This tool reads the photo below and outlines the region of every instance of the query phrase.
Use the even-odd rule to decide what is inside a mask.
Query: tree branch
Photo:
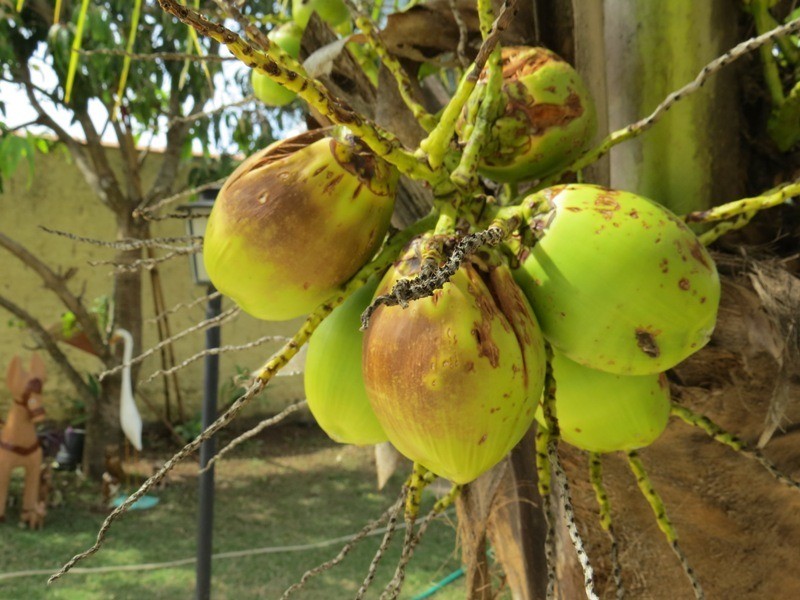
[[[102,202],[107,203],[107,198],[97,174],[93,169],[86,155],[86,148],[76,140],[51,117],[38,100],[35,93],[38,88],[31,82],[30,74],[26,66],[15,71],[16,80],[22,83],[29,101],[31,105],[38,115],[38,122],[42,125],[49,128],[68,149],[76,165],[86,181]]]
[[[37,91],[46,95],[55,103],[60,103],[58,99],[33,84],[27,62],[18,61],[18,66],[14,70],[15,83],[22,83],[31,105],[38,115],[38,122],[51,130],[67,147],[86,181],[103,203],[111,207],[122,206],[124,201],[116,176],[110,166],[100,138],[87,113],[71,107],[65,107],[73,111],[76,120],[80,123],[86,138],[86,144],[81,144],[55,121],[42,105],[36,96]]]
[[[105,150],[102,143],[101,137],[95,128],[87,112],[73,108],[73,114],[83,130],[86,141],[86,148],[91,158],[94,169],[97,174],[98,183],[103,192],[102,198],[106,204],[116,212],[125,207],[126,199],[121,189],[116,175],[111,167]]]
[[[129,52],[124,49],[110,48],[98,48],[89,50],[83,49],[77,51],[83,56],[101,55],[130,57],[132,60],[145,61],[184,61],[188,60],[195,61],[220,62],[237,61],[237,58],[230,56],[225,57],[217,55],[206,55],[200,56],[193,53],[163,52],[137,53]]]
[[[104,341],[95,321],[90,315],[78,297],[73,294],[67,286],[65,278],[55,272],[41,260],[20,244],[4,234],[0,232],[0,247],[4,248],[17,258],[24,264],[36,272],[47,288],[54,292],[65,306],[73,313],[90,341],[93,350],[105,364],[110,365],[111,356],[108,349],[108,345]]]
[[[141,171],[138,158],[138,154],[134,140],[129,127],[122,123],[122,119],[111,119],[111,125],[114,130],[123,159],[122,165],[127,183],[128,202],[138,205],[141,201],[143,197],[143,191],[141,179]]]
[[[176,179],[175,175],[181,158],[182,148],[191,126],[191,122],[178,120],[178,117],[182,116],[180,94],[176,80],[172,79],[169,103],[169,113],[167,114],[168,128],[166,136],[167,142],[162,158],[161,166],[152,186],[144,198],[138,205],[134,213],[139,212],[154,201],[159,200],[171,194]],[[207,98],[205,88],[203,92],[198,92],[198,98],[193,107],[203,107]]]
[[[27,325],[54,361],[59,366],[70,381],[75,387],[81,397],[89,404],[93,403],[96,399],[91,389],[74,368],[58,346],[52,335],[48,332],[36,318],[22,308],[0,294],[0,305]]]
[[[113,208],[124,206],[124,199],[115,174],[111,167],[101,140],[87,112],[64,104],[52,94],[34,85],[31,79],[29,66],[26,61],[19,59],[13,72],[15,79],[14,83],[22,84],[31,105],[39,116],[38,122],[52,130],[59,140],[67,146],[84,178],[103,203]],[[72,111],[75,118],[80,124],[86,138],[86,144],[81,144],[55,121],[42,105],[36,96],[37,91],[47,96],[52,102],[59,104]]]
[[[32,125],[40,124],[41,122],[38,117],[32,120],[15,126],[8,129],[4,131],[8,134],[30,127]]]

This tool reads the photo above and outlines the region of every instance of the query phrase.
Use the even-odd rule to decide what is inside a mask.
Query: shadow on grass
[[[376,490],[371,449],[337,446],[311,427],[283,433],[274,446],[266,438],[247,445],[217,468],[214,552],[313,543],[355,533],[394,502],[406,474],[397,474],[381,493]],[[186,465],[168,488],[159,493],[162,502],[153,510],[132,512],[114,525],[102,551],[79,566],[92,567],[169,561],[195,556],[197,468]],[[74,480],[65,492],[66,506],[51,510],[44,532],[23,531],[14,526],[15,511],[9,513],[10,522],[0,527],[0,571],[6,572],[55,567],[91,544],[105,515],[91,510],[100,495],[93,485],[76,483],[73,475],[62,475],[61,480]],[[192,598],[194,583],[194,564],[165,570],[82,575],[73,573],[46,589],[46,575],[0,581],[0,597],[17,599],[60,598],[91,599]],[[276,598],[308,569],[338,554],[341,542],[320,549],[242,557],[214,561],[213,586],[214,598]],[[409,598],[459,567],[453,524],[444,519],[433,524],[409,566],[405,597]],[[362,581],[381,537],[370,537],[355,548],[343,564],[312,581],[296,598],[328,599],[351,597]],[[377,575],[374,598],[393,574],[403,534],[399,534]],[[454,584],[436,598],[463,598],[463,586]],[[285,444],[296,451],[278,454],[274,449]]]

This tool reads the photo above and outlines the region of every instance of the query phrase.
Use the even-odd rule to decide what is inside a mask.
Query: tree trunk
[[[523,439],[512,451],[508,460],[508,466],[495,495],[494,508],[489,518],[488,533],[496,556],[504,570],[507,584],[515,600],[524,600],[544,597],[547,583],[543,540],[546,534],[546,528],[541,512],[541,500],[538,493],[535,462],[534,433],[532,428]]]
[[[107,378],[102,382],[100,395],[92,406],[88,407],[86,440],[84,450],[84,470],[92,479],[100,479],[105,469],[105,458],[108,447],[118,450],[122,439],[119,415],[119,404],[121,392],[121,373]],[[129,330],[134,341],[134,356],[142,351],[142,330],[143,318],[141,270],[115,273],[113,304],[113,327]],[[117,239],[147,239],[149,235],[149,225],[145,222],[136,220],[131,216],[132,208],[117,215]],[[141,250],[119,251],[114,261],[123,264],[128,264],[142,257]],[[119,343],[113,352],[118,361],[122,361],[122,347]],[[139,365],[131,369],[132,381],[136,381]]]
[[[714,76],[691,98],[677,104],[644,136],[618,146],[611,154],[611,187],[631,190],[660,202],[679,215],[741,197],[746,173],[739,152],[742,116],[735,65]],[[648,0],[608,0],[605,5],[605,51],[608,88],[608,118],[612,131],[647,116],[671,92],[690,82],[705,65],[740,41],[737,4],[727,0],[696,2],[692,0],[674,0],[667,3],[655,3]]]

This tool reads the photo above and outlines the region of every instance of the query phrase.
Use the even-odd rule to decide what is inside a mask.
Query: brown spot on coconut
[[[653,358],[660,356],[660,350],[656,340],[656,334],[653,333],[643,328],[638,328],[635,333],[636,341],[637,345],[644,354]]]
[[[596,122],[594,106],[588,90],[575,70],[567,63],[547,49],[531,47],[504,47],[502,51],[503,81],[502,91],[506,101],[503,113],[495,122],[481,168],[483,174],[498,181],[518,181],[540,177],[566,164],[579,155],[594,133]],[[470,120],[465,118],[478,110],[480,99],[470,98],[457,125],[460,140],[465,143],[471,132]]]
[[[341,166],[348,156],[364,153],[364,149],[352,138],[332,139],[329,130],[315,130],[275,144],[245,160],[228,179],[219,194],[209,219],[204,245],[204,261],[213,283],[251,315],[268,320],[284,320],[309,312],[359,269],[374,253],[388,228],[393,208],[397,174],[393,168],[376,158],[373,181],[367,182]],[[358,185],[370,186],[370,194],[361,194],[357,203],[348,199]],[[325,184],[328,175],[332,176],[327,195]]]
[[[459,483],[467,483],[498,462],[524,434],[531,422],[526,410],[540,396],[544,375],[544,350],[543,339],[531,311],[526,314],[529,343],[522,343],[513,330],[513,323],[524,319],[505,315],[505,307],[497,303],[490,273],[481,270],[507,268],[490,264],[483,260],[467,260],[447,284],[450,294],[443,294],[435,304],[429,297],[410,302],[407,308],[381,306],[376,310],[364,336],[363,369],[366,388],[375,413],[394,446],[406,456],[425,465],[435,473]],[[406,261],[420,254],[424,239],[413,243],[397,266],[386,274],[375,294],[388,292],[397,280],[415,274]],[[497,398],[498,388],[508,390],[500,402],[487,403],[487,398]],[[487,418],[498,409],[503,409],[506,420]],[[511,365],[527,370],[526,377],[515,376]],[[484,434],[486,439],[479,449],[476,443]]]
[[[555,348],[581,364],[622,374],[642,374],[669,369],[704,345],[713,330],[719,298],[719,280],[710,257],[691,231],[664,208],[651,201],[627,192],[615,192],[613,199],[621,208],[615,214],[627,216],[634,210],[639,218],[613,218],[611,227],[594,204],[609,194],[606,188],[582,184],[571,184],[554,192],[545,190],[522,201],[528,206],[541,206],[544,202],[553,207],[554,218],[513,274],[533,307],[548,339]],[[638,329],[658,335],[657,345],[635,333]],[[686,303],[687,288],[707,302]],[[701,261],[690,255],[693,249],[701,253]],[[591,210],[571,211],[571,206]],[[605,364],[610,358],[615,361],[613,367]],[[711,269],[702,268],[703,260]]]

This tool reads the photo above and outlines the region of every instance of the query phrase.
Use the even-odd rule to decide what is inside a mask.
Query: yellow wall
[[[113,216],[92,193],[75,166],[62,149],[36,158],[35,170],[30,181],[26,163],[22,165],[12,180],[5,182],[5,191],[0,196],[0,231],[21,243],[55,269],[79,268],[70,282],[71,289],[88,300],[104,294],[111,295],[113,280],[110,266],[89,266],[88,261],[113,259],[113,250],[76,242],[43,232],[40,225],[97,239],[112,240],[116,237]],[[46,326],[56,322],[64,309],[53,294],[44,288],[38,277],[4,249],[0,248],[0,293],[29,311]],[[206,293],[192,282],[187,257],[181,255],[159,266],[167,306],[190,301]],[[291,335],[300,322],[266,323],[243,314],[222,328],[222,344],[241,344],[265,335]],[[0,366],[5,380],[5,367],[15,353],[21,353],[27,362],[34,341],[9,313],[0,307]],[[249,410],[258,414],[275,412],[292,400],[303,397],[302,376],[277,378]],[[77,396],[66,378],[46,353],[42,352],[48,367],[48,380],[45,391],[49,416],[59,419],[68,418],[69,396]],[[222,355],[220,381],[234,373],[238,364],[255,370],[279,346],[278,342],[265,344],[256,349]],[[178,373],[189,417],[199,414],[202,388],[202,359]],[[178,363],[204,348],[204,332],[196,332],[174,344]],[[170,321],[173,335],[204,318],[205,306],[199,306],[175,314]],[[62,349],[81,372],[97,372],[101,367],[98,360],[66,345]],[[153,223],[153,237],[185,235],[184,221],[168,220]],[[140,387],[141,392],[163,411],[163,385],[160,379]],[[147,319],[154,315],[149,275],[145,275],[143,293]],[[157,354],[146,360],[140,374],[141,380],[161,366]],[[154,153],[145,164],[145,182],[150,181],[161,157]],[[145,327],[145,345],[149,347],[158,341],[155,325],[149,322]],[[11,397],[3,384],[0,388],[0,410],[5,417]],[[152,421],[155,417],[139,397],[138,405],[144,419]],[[108,149],[115,165],[119,164],[118,150]],[[226,299],[223,310],[231,305]]]

